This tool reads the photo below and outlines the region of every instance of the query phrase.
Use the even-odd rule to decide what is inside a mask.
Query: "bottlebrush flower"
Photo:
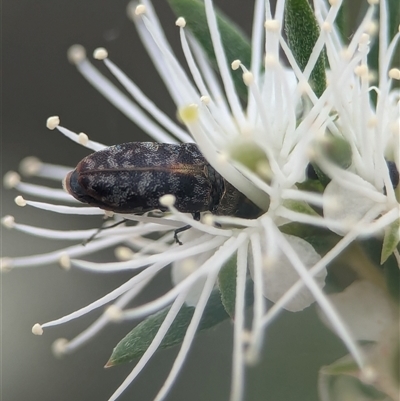
[[[374,5],[370,6],[362,22],[345,48],[335,23],[341,2],[331,0],[329,8],[322,0],[314,2],[317,35],[304,65],[293,42],[292,5],[279,0],[273,15],[268,2],[255,1],[250,61],[238,50],[233,60],[226,57],[236,50],[224,46],[225,25],[218,23],[211,0],[205,0],[204,29],[207,25],[220,81],[212,68],[198,36],[187,32],[186,18],[180,17],[176,20],[188,74],[172,51],[150,2],[145,0],[140,4],[130,3],[128,12],[175,105],[184,128],[165,114],[109,58],[105,48],[95,50],[94,57],[102,61],[130,97],[113,84],[90,63],[83,48],[77,45],[70,49],[69,58],[88,81],[155,141],[166,143],[195,142],[210,166],[262,211],[259,217],[251,219],[204,213],[199,222],[176,210],[174,197],[168,194],[160,198],[160,206],[169,212],[161,215],[156,211],[140,215],[112,213],[96,208],[79,205],[67,192],[23,183],[15,172],[5,176],[6,186],[53,201],[71,202],[73,206],[31,201],[17,196],[16,203],[59,213],[115,217],[113,223],[126,219],[137,224],[107,228],[65,232],[17,224],[10,215],[3,218],[3,225],[38,236],[75,240],[78,244],[48,254],[2,260],[2,270],[58,262],[65,268],[79,268],[94,272],[136,271],[131,279],[102,298],[64,317],[33,327],[34,334],[42,334],[43,329],[68,322],[105,305],[110,305],[97,321],[74,339],[56,341],[54,349],[57,354],[72,353],[110,322],[149,317],[136,327],[117,347],[107,366],[140,356],[139,362],[110,400],[115,400],[137,376],[157,349],[183,343],[168,377],[155,399],[164,400],[181,369],[197,330],[207,328],[206,317],[214,316],[216,310],[209,307],[211,300],[219,300],[225,314],[234,320],[234,338],[231,401],[243,399],[244,365],[258,362],[265,329],[281,309],[300,311],[316,301],[362,371],[367,366],[365,354],[342,318],[323,291],[328,266],[352,243],[360,237],[377,235],[398,220],[398,179],[392,179],[399,166],[397,149],[399,121],[398,93],[390,87],[400,70],[390,68],[399,33],[388,46],[385,38],[387,29],[385,1],[380,6],[380,68],[378,87],[369,87],[368,51],[369,31],[373,23]],[[131,309],[124,309],[159,272],[171,264],[174,287],[162,296],[144,305]],[[22,169],[32,175],[61,181],[72,168],[49,165],[32,158],[24,161]],[[104,150],[106,146],[61,126],[59,117],[50,117],[47,123],[48,128],[57,130],[72,140],[94,151]],[[118,261],[109,264],[77,259],[116,245]],[[309,176],[310,162],[314,163],[319,177],[320,190],[311,190]],[[244,324],[249,292],[254,302],[251,327]],[[128,343],[146,340],[143,350],[134,355]],[[338,142],[347,148],[347,160],[336,159]],[[186,225],[192,227],[179,236],[182,246],[174,241],[174,230]],[[316,75],[326,48],[327,69]],[[371,89],[378,93],[376,109],[369,97]],[[241,87],[230,70],[241,70]],[[181,328],[183,310],[191,316]],[[318,248],[317,236],[322,236],[325,247]],[[288,28],[288,42],[283,31],[285,17]],[[289,68],[281,60],[280,51],[287,57]],[[265,298],[276,303],[268,311]],[[121,348],[129,355],[118,355]],[[90,239],[84,248],[80,242]]]

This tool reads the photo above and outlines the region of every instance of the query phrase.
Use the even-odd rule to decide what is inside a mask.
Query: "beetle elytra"
[[[208,211],[217,215],[226,215],[247,218],[257,218],[262,211],[227,181],[208,163],[195,144],[187,143],[177,145],[151,142],[132,142],[112,146],[89,155],[80,161],[75,169],[66,176],[65,183],[66,190],[77,200],[102,209],[124,214],[130,213],[139,214],[155,210],[165,211],[168,209],[159,204],[159,198],[169,193],[175,196],[175,208],[180,212],[192,214],[195,219],[200,219],[200,212]],[[191,226],[186,226],[176,230],[176,233],[183,231]]]

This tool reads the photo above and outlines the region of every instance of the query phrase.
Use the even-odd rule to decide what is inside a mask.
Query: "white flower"
[[[364,280],[354,282],[342,292],[337,294],[333,294],[328,296],[348,324],[354,337],[359,340],[372,341],[378,341],[386,329],[392,325],[396,318],[396,309],[389,300],[383,289],[374,285],[368,281]],[[327,322],[328,327],[330,322]]]
[[[345,170],[323,158],[316,161],[326,174],[332,178],[324,193],[324,216],[329,220],[341,223],[341,227],[329,225],[330,229],[342,235],[350,231],[356,223],[369,213],[369,220],[387,214],[382,227],[389,225],[399,217],[399,207],[400,131],[400,110],[399,106],[400,92],[394,85],[394,81],[400,79],[400,69],[390,67],[399,60],[395,58],[400,36],[399,31],[389,43],[389,19],[387,15],[386,2],[382,1],[380,5],[379,33],[374,18],[374,12],[372,7],[368,10],[351,43],[347,48],[341,48],[340,41],[327,41],[327,51],[331,69],[329,79],[340,83],[340,85],[330,85],[326,93],[333,115],[333,121],[326,127],[333,135],[341,135],[351,148],[352,154],[350,167]],[[370,49],[371,35],[379,34],[379,72],[369,69],[367,57]],[[376,106],[370,97],[374,91],[377,99]]]
[[[348,245],[367,230],[371,234],[383,227],[374,221],[381,213],[393,211],[397,204],[386,167],[384,152],[393,138],[386,130],[398,115],[390,99],[387,81],[380,90],[382,99],[378,99],[380,129],[370,128],[373,144],[364,144],[361,130],[367,126],[351,115],[357,115],[359,102],[365,111],[368,92],[362,75],[360,85],[353,68],[365,59],[364,36],[367,24],[361,25],[344,55],[333,23],[338,11],[336,2],[328,11],[324,1],[316,1],[316,14],[323,29],[305,71],[301,71],[282,35],[284,2],[279,2],[274,16],[262,0],[255,2],[251,66],[243,65],[239,59],[226,61],[211,0],[205,0],[208,24],[222,82],[222,87],[196,40],[186,32],[184,19],[177,20],[183,50],[190,73],[189,77],[172,52],[150,2],[146,0],[140,5],[130,3],[128,11],[146,48],[167,88],[187,129],[183,129],[160,110],[140,90],[108,57],[107,50],[100,48],[94,52],[95,59],[100,59],[134,100],[129,98],[97,70],[88,60],[82,46],[71,47],[69,57],[83,75],[108,99],[156,141],[167,143],[195,142],[210,165],[264,212],[258,219],[243,219],[232,216],[203,216],[201,222],[179,212],[170,197],[162,200],[170,212],[163,217],[151,215],[115,215],[116,222],[125,219],[137,222],[134,226],[67,232],[31,227],[15,223],[12,217],[3,218],[4,225],[38,236],[83,241],[96,235],[84,248],[79,244],[51,253],[24,258],[2,259],[3,269],[60,262],[64,268],[79,268],[95,272],[140,271],[126,283],[89,305],[57,320],[34,326],[33,334],[41,334],[43,329],[69,321],[112,302],[112,306],[90,327],[73,340],[55,342],[55,353],[70,353],[90,339],[110,321],[144,317],[172,305],[157,335],[132,372],[110,399],[115,400],[134,379],[158,347],[184,301],[196,308],[174,365],[156,400],[164,399],[181,369],[220,271],[233,256],[237,258],[233,369],[231,401],[243,398],[244,364],[257,361],[265,328],[282,308],[294,311],[302,310],[316,300],[360,367],[364,366],[363,354],[342,319],[322,291],[327,267]],[[310,150],[326,131],[343,137],[352,145],[354,165],[349,171],[342,170],[319,155],[315,156],[318,165],[332,180],[323,196],[298,189],[297,184],[305,181],[307,167],[310,161]],[[44,188],[21,182],[18,175],[10,172],[5,178],[6,184],[30,195],[40,196],[55,201],[71,202],[73,206],[30,201],[18,196],[17,203],[60,213],[88,215],[105,215],[101,209],[82,206],[62,190]],[[281,227],[291,221],[330,229],[347,235],[322,258],[306,240],[281,233]],[[123,309],[149,282],[158,272],[172,263],[174,287],[158,299],[131,310]],[[344,187],[346,181],[361,195],[368,193],[367,199],[376,203],[361,202],[363,206],[350,208],[350,212],[363,211],[355,219],[351,231],[347,230],[347,217],[338,219],[336,213],[330,213],[333,195],[339,195],[339,202],[347,195],[334,186]],[[329,85],[319,100],[307,81],[324,45],[332,68]],[[30,158],[21,167],[30,174],[54,180],[62,180],[71,168],[45,164]],[[106,146],[93,141],[84,134],[76,134],[61,126],[58,116],[48,119],[48,128],[58,130],[72,140],[96,152]],[[244,322],[246,280],[248,267],[254,280],[254,310],[251,331],[247,333]],[[122,261],[107,263],[96,263],[76,258],[119,244],[116,252]],[[241,68],[249,93],[247,108],[243,109],[228,67],[230,63],[233,69]],[[193,227],[181,236],[182,245],[174,244],[174,230],[186,225]],[[279,50],[284,52],[291,65],[289,70],[280,63]],[[313,212],[309,205],[324,208],[325,218]],[[243,154],[257,159],[252,167],[242,159]],[[265,297],[276,303],[266,312]],[[365,19],[372,22],[372,5]],[[387,132],[385,142],[379,141],[379,134]],[[265,70],[259,70],[263,58]],[[381,193],[384,184],[388,194]],[[300,206],[309,213],[300,212]]]
[[[293,269],[287,257],[282,249],[278,249],[274,256],[265,261],[262,278],[263,280],[263,295],[270,300],[274,302],[278,301],[286,292],[290,286],[295,284],[298,279],[293,273]],[[298,237],[284,234],[285,238],[292,248],[297,254],[307,268],[313,267],[321,258],[308,242]],[[314,296],[308,291],[302,291],[291,299],[291,301],[286,304],[285,309],[295,312],[302,310],[314,302]],[[326,272],[324,269],[313,277],[322,289],[325,282]],[[262,241],[262,254],[268,254],[266,247],[267,240]],[[252,264],[250,264],[250,273],[255,280],[254,272],[252,268]]]

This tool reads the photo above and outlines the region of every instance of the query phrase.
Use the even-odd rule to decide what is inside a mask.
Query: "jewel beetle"
[[[175,208],[182,213],[191,213],[197,221],[200,217],[200,212],[209,211],[216,215],[226,215],[252,219],[261,215],[262,211],[224,178],[208,163],[195,143],[171,144],[148,142],[131,142],[112,146],[90,154],[80,161],[74,170],[69,173],[65,179],[65,188],[77,200],[102,209],[123,214],[141,214],[155,210],[168,211],[159,202],[160,197],[169,193],[175,196]],[[191,227],[185,226],[175,231],[175,238],[178,243],[177,234]]]

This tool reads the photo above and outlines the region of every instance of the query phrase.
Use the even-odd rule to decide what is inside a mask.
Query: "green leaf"
[[[352,161],[352,151],[350,143],[342,137],[339,137],[331,135],[326,135],[323,139],[316,143],[316,151],[328,160],[335,164],[343,169],[347,169],[351,165]]]
[[[300,190],[314,192],[322,194],[325,188],[319,180],[320,179],[307,179],[307,180],[301,183],[296,183],[297,188]]]
[[[110,367],[131,361],[142,356],[149,346],[156,335],[170,308],[170,306],[149,317],[140,323],[121,340],[114,349],[106,367]],[[193,316],[195,308],[184,304],[161,343],[158,349],[166,349],[182,343],[184,337],[187,329]],[[230,317],[221,301],[221,296],[219,290],[214,290],[211,295],[205,309],[199,326],[198,331],[202,331],[213,327]],[[246,287],[246,307],[253,305],[253,287],[252,280],[248,280]]]
[[[319,389],[321,401],[342,401],[346,399],[354,401],[383,401],[387,398],[384,394],[372,386],[367,385],[361,382],[358,377],[360,373],[358,366],[350,355],[348,355],[327,366],[325,366],[320,369],[319,376]]]
[[[397,304],[400,304],[400,270],[396,259],[393,254],[384,262],[383,267],[386,285],[391,296]]]
[[[186,21],[186,26],[198,41],[207,55],[214,68],[218,71],[216,59],[207,22],[204,3],[198,0],[168,0],[171,7],[177,17],[184,17]],[[220,11],[214,7],[217,17],[217,23],[228,64],[239,58],[243,64],[249,68],[251,63],[251,46],[248,38],[240,28]],[[247,99],[248,90],[246,86],[243,82],[241,70],[232,71],[229,64],[229,69],[231,73],[237,92],[242,99]]]
[[[399,220],[394,221],[391,225],[385,228],[385,233],[382,248],[380,264],[382,265],[396,249],[399,243],[400,239],[400,218]]]
[[[341,238],[334,233],[328,230],[323,228],[296,222],[291,222],[293,223],[288,223],[279,227],[279,229],[282,233],[299,237],[303,239],[312,245],[316,252],[322,256],[324,255],[334,247]]]
[[[237,265],[237,260],[236,255],[227,262],[221,270],[218,277],[218,281],[222,304],[223,304],[226,311],[233,320],[234,318],[235,309],[236,291]]]
[[[269,161],[266,155],[264,150],[257,144],[254,141],[242,138],[231,142],[228,148],[230,157],[234,160],[242,164],[250,170],[261,176],[270,178],[272,174]],[[263,171],[264,169],[264,174],[260,174],[260,166]],[[265,171],[269,171],[270,173],[265,174]]]
[[[381,401],[398,400],[399,390],[399,336],[398,321],[394,321],[392,326],[386,327],[384,333],[378,342],[371,343],[362,347],[364,357],[370,367],[375,374],[374,380],[371,380],[371,384],[365,382],[365,375],[358,367],[354,361],[352,356],[348,355],[340,359],[329,366],[326,366],[320,369],[318,384],[320,401],[341,401],[345,400],[358,401]]]
[[[320,370],[320,374],[329,375],[341,375],[345,374],[350,375],[354,375],[358,374],[359,370],[358,365],[350,355],[347,355],[327,366],[323,366]]]
[[[318,389],[319,387],[320,399],[323,401],[341,401],[345,400],[358,401],[389,401],[387,396],[372,386],[362,383],[358,378],[345,375],[328,375],[320,374]]]
[[[315,141],[314,150],[317,154],[335,164],[343,169],[347,169],[351,165],[352,161],[352,150],[350,144],[344,138],[331,135],[327,135],[319,141]],[[331,180],[319,167],[316,162],[312,162],[312,166],[321,184],[325,187],[328,185]]]
[[[399,0],[386,0],[387,13],[388,21],[387,20],[388,28],[388,41],[390,42],[398,31],[400,20],[400,13]],[[379,36],[378,34],[374,36],[372,46],[370,51],[368,55],[368,65],[371,71],[375,71],[378,75],[379,71]],[[400,49],[398,45],[392,58],[392,60],[395,64],[397,62],[394,60],[399,60],[400,56]],[[379,11],[379,4],[376,8],[376,20],[379,21],[380,9]],[[371,96],[376,104],[376,92],[371,91]],[[394,85],[398,87],[398,82],[394,81]],[[365,9],[367,8],[365,5]]]
[[[316,163],[311,163],[314,170],[317,176],[319,181],[323,187],[324,188],[331,182],[330,177],[327,176],[319,167]]]
[[[289,46],[301,70],[305,69],[315,44],[319,36],[319,27],[313,12],[307,0],[287,0],[285,4],[285,27]],[[325,61],[325,55],[322,51],[310,76],[310,83],[317,96],[320,97],[326,88]]]
[[[389,41],[392,40],[395,35],[398,31],[400,22],[400,9],[398,0],[387,0],[388,15],[389,21]],[[397,55],[399,55],[399,50],[397,47]],[[394,60],[398,60],[398,58],[394,57]]]
[[[350,2],[348,1],[344,1],[341,6],[340,8],[337,16],[335,22],[338,27],[340,34],[341,37],[344,43],[346,43],[350,34]]]
[[[284,200],[283,205],[285,207],[290,210],[300,213],[313,216],[318,216],[318,213],[307,204],[306,202],[302,201],[291,200],[287,199],[289,200]]]

